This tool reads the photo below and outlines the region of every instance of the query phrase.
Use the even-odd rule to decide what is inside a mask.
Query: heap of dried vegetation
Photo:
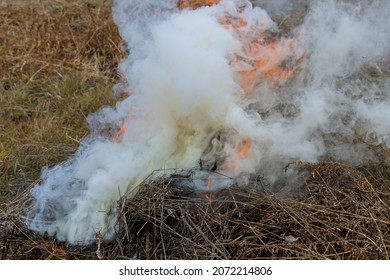
[[[0,1],[0,255],[0,259],[390,259],[390,153],[376,146],[379,160],[364,167],[352,168],[336,162],[321,162],[317,164],[293,163],[303,183],[295,197],[263,192],[260,181],[255,180],[243,189],[235,186],[203,196],[184,193],[171,181],[164,179],[146,182],[140,186],[140,192],[132,199],[123,198],[118,204],[120,214],[118,221],[119,229],[115,240],[109,243],[97,242],[89,246],[69,246],[50,238],[39,236],[25,228],[20,216],[31,186],[35,184],[42,166],[55,164],[72,154],[83,136],[87,133],[84,116],[103,105],[112,104],[111,89],[116,80],[116,68],[121,56],[119,36],[111,17],[110,0],[44,1]],[[291,28],[292,18],[280,18],[280,25],[284,31]]]
[[[2,258],[33,259],[390,259],[390,192],[388,185],[390,178],[389,169],[352,169],[342,164],[334,162],[323,162],[316,164],[293,163],[298,165],[298,172],[305,182],[297,197],[291,197],[259,191],[261,182],[255,181],[245,188],[233,187],[204,195],[192,195],[177,188],[168,180],[146,182],[142,185],[139,193],[132,199],[123,198],[118,204],[120,211],[118,223],[119,229],[115,240],[109,243],[100,242],[98,235],[96,244],[86,247],[68,246],[47,238],[37,236],[26,229],[16,217],[12,221],[5,236],[5,246],[2,253]],[[21,203],[16,203],[14,212],[19,214]]]

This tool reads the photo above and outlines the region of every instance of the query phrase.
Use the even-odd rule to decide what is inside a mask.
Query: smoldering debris
[[[287,195],[270,193],[261,188],[261,180],[254,180],[245,188],[235,185],[212,192],[195,195],[189,193],[176,185],[174,181],[155,181],[142,184],[138,193],[132,198],[123,197],[118,203],[119,215],[117,231],[114,240],[108,243],[97,237],[94,244],[73,246],[34,234],[30,231],[18,220],[14,220],[2,234],[6,245],[2,252],[2,259],[156,259],[351,259],[389,259],[390,194],[388,189],[389,169],[369,168],[353,169],[343,164],[335,162],[323,162],[314,164],[297,162],[285,167],[289,169],[295,169],[304,182],[304,187],[292,197],[291,193]],[[20,212],[21,203],[17,207],[12,210]]]
[[[265,179],[270,191],[291,189],[291,180],[280,180],[285,177],[284,166],[290,162],[300,161],[313,163],[330,160],[343,162],[353,167],[378,160],[371,147],[381,147],[388,151],[390,130],[389,74],[379,66],[389,53],[389,2],[358,4],[339,1],[316,1],[309,7],[300,24],[284,32],[279,32],[279,26],[264,9],[252,5],[250,1],[226,0],[193,10],[188,7],[180,9],[175,1],[127,1],[115,0],[113,15],[129,55],[120,62],[119,71],[123,78],[123,89],[127,89],[126,97],[111,108],[103,108],[88,117],[92,134],[82,141],[79,150],[66,162],[42,171],[42,182],[31,189],[32,202],[29,206],[25,221],[30,228],[42,235],[47,234],[70,244],[87,244],[96,242],[96,232],[107,243],[116,237],[116,223],[120,215],[115,204],[124,194],[130,200],[146,184],[141,184],[153,171],[158,169],[191,170],[202,160],[212,163],[218,162],[216,171],[247,188],[252,177],[261,174]],[[376,77],[360,78],[358,74],[370,63],[376,66]],[[112,135],[104,133],[107,126],[119,130]]]

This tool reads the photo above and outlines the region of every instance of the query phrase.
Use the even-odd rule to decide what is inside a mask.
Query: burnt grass
[[[123,197],[117,204],[118,213],[117,232],[114,240],[105,243],[97,233],[96,242],[87,246],[71,246],[46,236],[40,236],[26,228],[23,222],[23,208],[29,197],[29,191],[38,181],[42,166],[52,166],[64,160],[74,153],[81,138],[88,134],[85,116],[104,105],[112,105],[111,88],[118,80],[116,68],[123,54],[121,42],[111,17],[111,1],[68,1],[52,1],[2,2],[0,12],[0,250],[0,259],[214,259],[390,259],[390,152],[383,147],[366,145],[377,155],[377,161],[354,167],[327,159],[317,163],[292,162],[286,169],[293,168],[300,183],[295,193],[267,192],[259,175],[243,187],[234,185],[226,189],[202,194],[185,191],[167,177],[147,180],[139,186],[139,191],[134,198]],[[303,17],[292,15],[277,19],[283,32],[287,32]]]

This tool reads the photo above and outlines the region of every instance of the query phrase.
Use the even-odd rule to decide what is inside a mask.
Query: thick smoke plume
[[[336,159],[356,166],[371,158],[367,144],[390,148],[390,79],[388,73],[390,2],[360,3],[347,4],[335,1],[315,1],[308,11],[302,25],[298,26],[288,34],[282,34],[265,10],[244,0],[223,0],[212,6],[180,10],[174,0],[115,0],[113,11],[114,18],[129,54],[118,67],[125,82],[114,87],[114,91],[128,95],[113,108],[104,108],[88,117],[92,134],[83,141],[75,155],[66,162],[42,171],[43,183],[31,189],[32,201],[29,205],[26,223],[33,230],[72,244],[91,243],[99,233],[108,241],[115,235],[116,203],[122,195],[132,196],[136,194],[138,185],[155,170],[162,169],[196,169],[201,161],[203,169],[213,169],[232,178],[226,183],[214,183],[212,178],[199,171],[200,187],[211,188],[228,187],[234,180],[243,185],[253,174],[262,174],[273,190],[288,187],[289,174],[283,171],[287,163],[297,160],[314,162],[323,159]]]

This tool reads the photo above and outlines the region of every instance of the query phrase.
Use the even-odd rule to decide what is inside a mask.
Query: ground
[[[212,202],[201,198],[191,198],[180,195],[175,188],[165,181],[150,183],[149,187],[141,186],[140,195],[130,202],[125,199],[121,202],[121,215],[126,222],[116,241],[108,244],[99,243],[88,247],[72,247],[49,238],[39,236],[27,230],[21,221],[23,201],[28,197],[28,190],[38,182],[42,167],[54,165],[68,158],[77,148],[80,140],[88,134],[86,116],[104,105],[113,105],[112,88],[119,79],[116,69],[121,58],[125,55],[121,47],[121,41],[111,15],[111,1],[69,1],[65,0],[47,1],[4,1],[0,2],[0,230],[0,259],[29,259],[164,258],[177,259],[184,258],[243,259],[247,258],[390,259],[390,190],[389,151],[373,146],[381,159],[377,164],[352,168],[336,162],[323,162],[316,164],[292,163],[306,180],[304,193],[293,199],[260,192],[257,187],[262,183],[256,180],[248,190],[231,190],[215,194]],[[281,30],[289,31],[289,24],[299,21],[299,17],[280,17]],[[145,192],[152,198],[145,201]]]

